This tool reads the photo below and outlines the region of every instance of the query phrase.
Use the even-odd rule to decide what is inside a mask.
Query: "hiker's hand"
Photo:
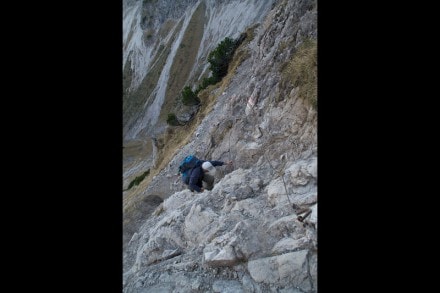
[[[232,165],[232,161],[228,161],[227,160],[226,165]]]
[[[204,188],[202,187],[200,191],[200,192],[204,192]]]

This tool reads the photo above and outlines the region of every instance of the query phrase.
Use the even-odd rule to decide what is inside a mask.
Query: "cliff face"
[[[124,137],[127,148],[124,160],[124,184],[128,184],[134,176],[148,169],[151,174],[138,185],[124,192],[124,292],[269,292],[283,290],[287,292],[317,292],[317,148],[316,69],[317,7],[315,1],[182,1],[180,6],[173,6],[174,1],[159,0],[125,3],[124,12],[132,18],[123,22],[135,30],[124,30],[125,50]],[[168,126],[160,120],[160,113],[169,103],[168,93],[177,92],[186,84],[196,84],[207,72],[206,55],[225,37],[237,37],[245,31],[248,36],[237,51],[226,76],[221,82],[200,93],[202,107],[195,112],[190,126]],[[176,175],[179,163],[188,153],[210,160],[233,161],[233,166],[218,166],[214,190],[197,193],[187,191]],[[180,78],[175,67],[185,47],[190,44],[194,46],[191,54],[179,64],[186,78]],[[144,35],[136,48],[133,44],[135,33]],[[186,130],[188,139],[176,140],[175,135]],[[146,80],[156,87],[147,89],[143,84]],[[169,54],[165,59],[158,56],[162,44],[162,55]],[[156,122],[151,115],[152,109],[156,109]],[[155,70],[156,80],[147,78]],[[159,10],[161,17],[155,17]]]
[[[188,0],[182,1],[160,0],[124,2],[123,38],[124,42],[123,64],[124,74],[123,124],[125,141],[142,138],[161,133],[166,125],[164,119],[163,107],[169,108],[184,85],[198,81],[202,76],[207,74],[208,64],[206,60],[208,53],[216,47],[218,43],[226,37],[236,38],[250,26],[261,21],[264,15],[270,8],[273,1],[240,1],[234,0],[222,1],[206,0],[202,1]]]

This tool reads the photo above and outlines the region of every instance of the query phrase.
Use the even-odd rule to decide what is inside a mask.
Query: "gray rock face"
[[[164,199],[155,211],[140,221],[124,247],[123,289],[125,293],[142,292],[317,292],[317,224],[318,218],[317,195],[317,111],[296,94],[296,90],[285,91],[280,85],[281,67],[288,61],[305,38],[317,38],[316,7],[313,1],[290,0],[277,2],[264,11],[264,17],[254,30],[255,36],[246,47],[249,57],[242,62],[225,88],[212,93],[217,96],[216,104],[200,124],[188,144],[177,150],[168,167],[162,170],[140,194],[144,199],[154,195]],[[192,193],[173,177],[180,161],[190,152],[209,160],[233,161],[233,166],[217,166],[214,189],[200,193]],[[218,1],[215,11],[221,11],[237,1]],[[299,209],[311,211],[303,222],[298,221]]]
[[[280,285],[295,284],[304,291],[310,291],[310,283],[308,279],[307,258],[308,251],[306,250],[296,252],[288,253],[272,257],[262,258],[248,262],[248,269],[251,276],[257,283],[275,283]]]

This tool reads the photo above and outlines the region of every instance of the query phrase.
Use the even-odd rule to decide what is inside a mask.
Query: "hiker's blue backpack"
[[[183,182],[188,185],[191,172],[192,169],[201,165],[202,165],[203,161],[199,159],[194,155],[188,155],[190,156],[185,157],[179,166],[179,172],[181,173],[181,177]]]

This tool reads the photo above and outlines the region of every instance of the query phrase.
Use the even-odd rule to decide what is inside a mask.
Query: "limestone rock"
[[[307,262],[307,250],[300,250],[302,251],[288,253],[277,256],[258,259],[248,262],[248,269],[252,278],[257,282],[265,283],[269,283],[283,284],[283,285],[295,283],[303,290],[307,292],[311,289],[308,281]]]

